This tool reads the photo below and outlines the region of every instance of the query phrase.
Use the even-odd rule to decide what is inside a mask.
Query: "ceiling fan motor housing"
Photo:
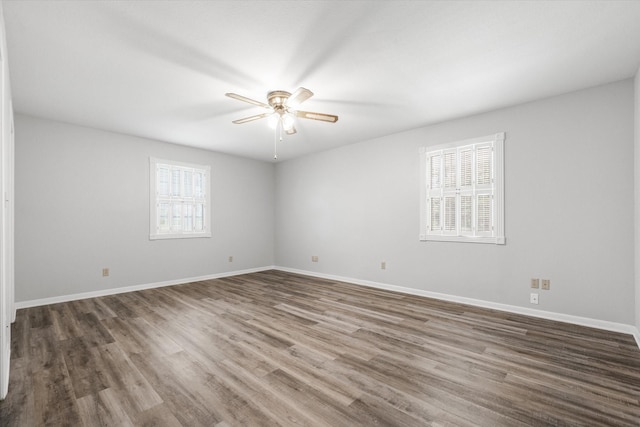
[[[291,95],[289,92],[285,91],[278,90],[276,91],[272,91],[268,93],[267,98],[269,105],[273,108],[275,112],[279,113],[281,115],[285,113],[286,111],[285,103]]]

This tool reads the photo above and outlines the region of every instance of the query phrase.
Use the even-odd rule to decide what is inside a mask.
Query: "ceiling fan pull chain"
[[[274,131],[274,160],[277,160],[277,125],[276,128]]]
[[[283,126],[281,118],[280,118],[276,126],[274,138],[274,160],[277,160],[277,152],[278,132],[279,134],[279,141],[282,142],[283,138],[282,134]]]

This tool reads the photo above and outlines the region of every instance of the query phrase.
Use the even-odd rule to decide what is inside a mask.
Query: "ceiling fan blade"
[[[228,97],[235,99],[255,105],[265,108],[270,108],[270,106],[262,102],[251,99],[234,93],[226,93],[225,95]]]
[[[294,93],[290,95],[285,104],[290,107],[294,107],[300,104],[314,95],[311,91],[305,88],[299,87]]]
[[[317,120],[334,123],[338,121],[338,116],[328,114],[312,112],[303,111],[295,111],[295,115],[298,117],[309,119]]]
[[[292,135],[296,133],[297,133],[297,131],[293,125],[290,129],[284,131],[288,135]]]
[[[241,124],[249,122],[263,118],[270,116],[274,112],[266,112],[268,113],[264,113],[257,115],[251,116],[236,120],[233,121],[234,124]]]

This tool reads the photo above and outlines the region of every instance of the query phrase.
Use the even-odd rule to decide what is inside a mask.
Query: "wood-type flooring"
[[[640,426],[640,352],[632,336],[278,271],[264,272],[18,310],[13,329],[9,395],[0,405],[1,426],[293,426],[467,426],[597,425]]]

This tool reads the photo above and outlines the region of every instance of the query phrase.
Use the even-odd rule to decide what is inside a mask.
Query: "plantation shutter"
[[[477,229],[478,233],[484,233],[491,232],[491,219],[492,215],[491,196],[489,195],[477,195],[477,207],[478,205],[477,214]]]
[[[440,240],[448,240],[449,236],[457,238],[478,238],[495,237],[496,205],[495,193],[496,159],[494,142],[499,141],[501,145],[505,134],[496,134],[489,137],[466,141],[457,145],[429,151],[423,150],[424,186],[421,219],[424,236],[423,240],[430,240],[425,236],[441,236]],[[494,242],[504,243],[504,238],[501,234]]]
[[[456,189],[457,184],[456,176],[457,164],[456,151],[449,151],[444,154],[444,188],[448,190]]]
[[[457,230],[456,211],[456,196],[452,195],[444,196],[444,206],[445,214],[444,227],[443,231],[448,234],[455,234]]]
[[[183,164],[173,164],[151,159],[151,177],[154,191],[151,202],[151,228],[150,238],[155,239],[160,238],[200,236],[209,237],[211,233],[207,230],[208,174],[209,166],[200,167]]]
[[[459,184],[461,188],[470,188],[473,183],[473,147],[464,147],[460,152],[460,182]]]
[[[493,185],[493,144],[479,144],[476,148],[476,187],[475,191],[476,195],[476,234],[479,236],[491,236],[493,231],[494,194]]]
[[[431,204],[430,217],[431,221],[431,225],[430,229],[433,233],[433,231],[437,231],[442,229],[441,216],[441,197],[431,197],[430,200]]]
[[[492,163],[491,159],[492,155],[492,146],[481,146],[476,149],[476,181],[478,186],[487,185],[491,183],[491,177]]]
[[[430,186],[432,189],[436,189],[440,188],[441,176],[441,157],[442,157],[440,153],[436,153],[431,156],[429,160],[430,166]]]
[[[473,233],[473,196],[469,195],[460,195],[460,232],[467,235]]]
[[[457,235],[457,198],[458,176],[458,154],[456,149],[452,149],[443,151],[443,188],[442,193],[443,215],[443,221],[442,234],[451,235]]]
[[[427,218],[427,222],[426,227],[430,233],[437,233],[441,232],[443,224],[442,223],[442,174],[443,170],[442,163],[442,152],[436,151],[431,153],[426,159],[427,165],[427,173],[426,177],[427,183],[427,194],[425,195],[427,202],[426,212],[424,214]]]
[[[458,148],[458,155],[460,166],[460,170],[458,186],[459,202],[460,206],[459,215],[459,224],[458,235],[463,235],[472,236],[474,231],[473,226],[474,207],[475,207],[473,195],[474,183],[473,175],[474,169],[474,147],[470,145]]]

